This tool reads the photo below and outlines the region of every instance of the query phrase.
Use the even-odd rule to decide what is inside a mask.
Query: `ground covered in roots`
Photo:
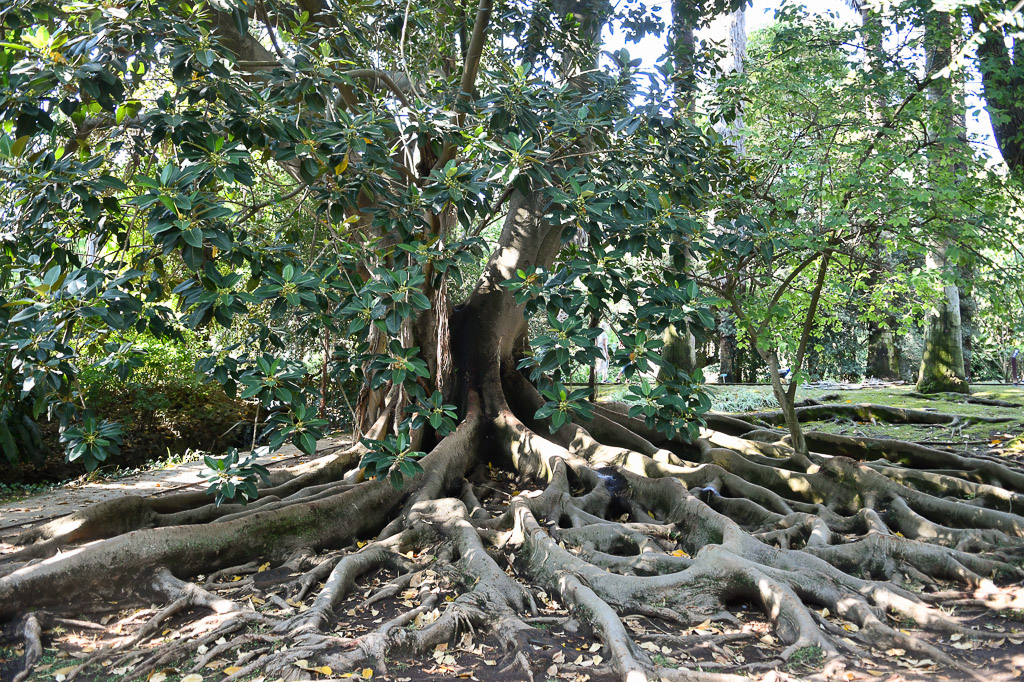
[[[698,443],[668,440],[610,403],[598,407],[593,418],[555,431],[533,421],[537,396],[518,376],[506,376],[479,419],[468,419],[424,460],[425,475],[399,493],[384,482],[358,480],[358,449],[329,455],[277,480],[255,506],[213,508],[200,495],[114,501],[27,530],[0,560],[0,680],[141,680],[173,682],[297,679],[657,680],[822,679],[1014,679],[1024,671],[1024,412],[1024,391],[977,387],[971,404],[956,396],[915,397],[902,390],[803,393],[799,413],[808,431],[809,456],[793,452],[775,411],[712,416]]]

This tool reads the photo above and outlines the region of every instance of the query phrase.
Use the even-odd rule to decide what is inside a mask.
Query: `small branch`
[[[466,54],[457,102],[469,102],[478,73],[484,45],[493,7],[493,0],[480,0],[468,50]],[[451,142],[446,142],[442,153],[435,164],[434,169],[443,168],[455,155],[455,147]],[[458,113],[457,118],[459,125],[463,125],[465,118],[464,113]]]

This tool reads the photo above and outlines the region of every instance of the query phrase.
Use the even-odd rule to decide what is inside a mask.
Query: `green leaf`
[[[303,452],[310,455],[316,453],[316,439],[312,434],[308,432],[302,432],[296,444]]]
[[[183,230],[181,234],[184,241],[188,244],[196,248],[202,248],[203,244],[203,232],[201,228],[190,228],[192,229]]]

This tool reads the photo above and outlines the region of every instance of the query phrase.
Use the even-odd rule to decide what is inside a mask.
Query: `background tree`
[[[950,68],[953,45],[953,24],[948,13],[924,13],[924,47],[926,55],[925,70],[931,75],[928,85],[928,97],[936,106],[929,129],[933,142],[929,180],[932,185],[953,185],[965,169],[946,151],[953,145],[962,147],[966,141],[962,102],[957,101],[951,76],[940,78],[935,76]],[[925,342],[917,384],[918,391],[923,393],[944,392],[970,393],[965,370],[960,290],[953,281],[943,287],[944,296],[936,301],[926,319]],[[932,244],[926,256],[926,268],[940,271],[949,269],[946,252],[949,244],[938,241]]]
[[[874,73],[860,52],[849,52],[842,46],[858,44],[853,30],[793,14],[758,37],[754,59],[733,88],[748,104],[747,164],[742,173],[747,181],[732,189],[745,217],[719,219],[717,235],[704,247],[709,259],[705,285],[721,297],[738,320],[745,339],[762,357],[797,450],[804,451],[801,430],[794,408],[796,385],[805,380],[808,345],[840,329],[839,313],[856,293],[871,288],[859,314],[867,321],[878,320],[877,310],[898,294],[906,297],[906,276],[893,276],[888,286],[870,271],[890,267],[899,273],[935,239],[955,246],[951,252],[966,261],[986,239],[1001,240],[1000,226],[1010,225],[984,199],[998,190],[965,147],[952,142],[935,152],[936,141],[920,137],[916,131],[939,116],[939,101],[922,96],[931,76],[922,77],[909,53],[888,55],[889,73]],[[862,105],[865,89],[886,102],[891,114],[883,120]],[[919,278],[922,300],[936,300],[941,279]],[[878,263],[878,252],[911,254],[907,263]],[[794,374],[791,385],[785,388],[777,375],[787,368]],[[949,173],[933,172],[937,157]],[[921,186],[924,176],[934,181],[931,186]],[[863,78],[860,89],[849,86]]]

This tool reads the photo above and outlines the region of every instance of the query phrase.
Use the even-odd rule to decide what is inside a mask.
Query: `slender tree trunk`
[[[965,375],[968,382],[972,380],[974,373],[972,368],[973,352],[973,341],[975,333],[975,325],[974,320],[977,309],[977,302],[971,290],[961,290],[960,295],[960,305],[961,333]],[[973,268],[963,268],[962,276],[965,281],[973,281],[974,273]]]
[[[736,338],[735,333],[735,328],[727,312],[722,311],[719,316],[718,360],[720,365],[720,383],[735,383],[739,381],[735,373]]]
[[[806,454],[808,450],[806,440],[795,409],[795,386],[791,386],[788,391],[782,384],[780,373],[780,364],[776,352],[770,352],[767,357],[773,393],[785,418],[786,424],[790,432],[792,446],[797,453]]]

